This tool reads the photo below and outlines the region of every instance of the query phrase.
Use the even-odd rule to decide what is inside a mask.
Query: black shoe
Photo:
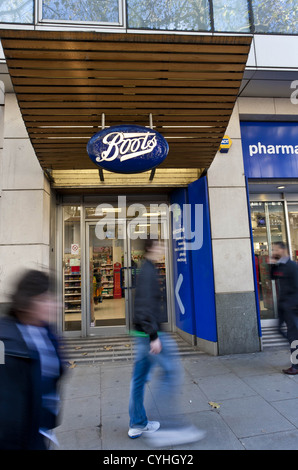
[[[292,366],[291,367],[285,370],[283,370],[284,373],[288,375],[297,375],[298,373],[298,369],[297,369]]]

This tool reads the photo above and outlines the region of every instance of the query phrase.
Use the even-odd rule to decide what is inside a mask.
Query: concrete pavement
[[[215,357],[200,353],[194,357],[183,357],[182,362],[185,374],[180,400],[183,415],[196,426],[206,431],[206,436],[201,442],[166,448],[176,450],[219,450],[298,449],[298,376],[287,376],[280,371],[290,366],[290,353],[288,348],[270,349],[257,353]],[[150,450],[142,437],[132,440],[127,436],[128,426],[128,401],[132,362],[127,360],[107,363],[78,365],[69,370],[62,386],[62,421],[56,432],[61,450]],[[157,419],[163,422],[164,417],[156,395],[156,380],[154,376],[147,387],[145,403],[149,419]],[[208,402],[218,403],[219,408],[213,408]]]

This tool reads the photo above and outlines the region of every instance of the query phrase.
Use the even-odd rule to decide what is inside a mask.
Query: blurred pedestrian
[[[195,441],[202,438],[204,433],[193,426],[177,425],[177,422],[169,427],[160,429],[160,421],[148,421],[144,403],[145,387],[153,367],[158,366],[161,372],[161,376],[159,380],[159,387],[156,391],[158,396],[158,403],[164,415],[180,413],[178,404],[180,387],[182,382],[182,369],[175,341],[167,334],[161,331],[162,323],[167,321],[167,311],[161,304],[161,294],[157,270],[154,263],[160,259],[162,252],[162,246],[157,240],[147,239],[145,243],[145,260],[138,275],[135,296],[134,313],[135,359],[131,383],[129,406],[129,414],[130,418],[128,434],[130,438],[137,438],[143,435],[148,438],[149,445],[157,446],[172,445],[187,442]]]
[[[291,347],[292,357],[297,348],[292,343],[296,340],[298,344],[298,267],[296,263],[290,259],[287,247],[284,242],[273,242],[272,247],[271,272],[271,277],[277,282],[278,302],[279,328],[280,330],[284,321],[287,327],[287,337]],[[298,364],[292,363],[291,367],[283,371],[284,373],[292,375],[298,374]]]
[[[59,356],[57,339],[51,330],[50,326],[53,309],[53,298],[51,292],[50,278],[46,273],[35,270],[29,270],[22,275],[16,286],[8,315],[0,319],[0,340],[4,343],[5,351],[5,363],[0,366],[0,449],[33,450],[45,450],[50,448],[50,443],[56,442],[52,430],[56,427],[60,401],[58,391],[58,384],[63,372],[62,362]]]

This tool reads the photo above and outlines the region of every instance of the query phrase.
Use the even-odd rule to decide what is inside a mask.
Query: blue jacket
[[[38,351],[29,349],[17,326],[17,320],[13,317],[7,316],[0,319],[0,340],[4,343],[5,351],[5,364],[0,364],[0,449],[12,449],[27,450],[43,448],[43,440],[39,432],[40,428],[52,429],[58,425],[57,416],[42,407],[42,387],[41,366]],[[62,363],[58,351],[58,342],[48,327],[48,335],[56,351],[60,366],[59,375],[49,386],[55,393],[58,381],[63,372]]]

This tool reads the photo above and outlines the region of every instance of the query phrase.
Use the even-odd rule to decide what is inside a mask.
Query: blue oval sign
[[[169,148],[168,144],[164,137],[158,132],[152,129],[136,125],[119,125],[104,129],[92,136],[87,145],[87,151],[90,158],[96,165],[111,172],[122,173],[138,173],[146,171],[156,167],[166,158]]]

